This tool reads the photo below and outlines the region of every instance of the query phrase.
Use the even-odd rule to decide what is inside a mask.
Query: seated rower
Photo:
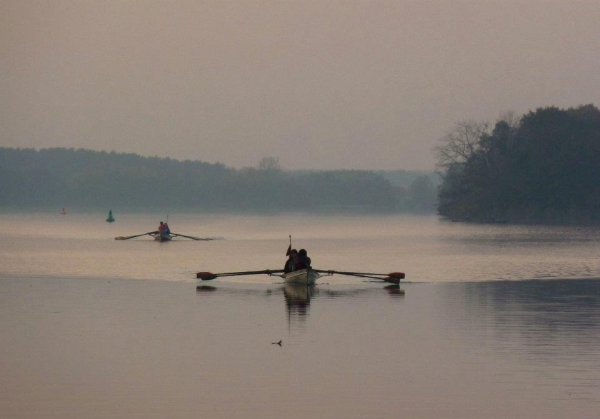
[[[311,260],[307,255],[307,251],[304,249],[302,249],[298,251],[298,255],[296,259],[296,263],[295,270],[299,270],[312,268],[311,267]]]
[[[284,268],[284,273],[288,273],[294,271],[295,269],[298,253],[296,249],[291,249],[289,252],[287,261],[286,262]]]

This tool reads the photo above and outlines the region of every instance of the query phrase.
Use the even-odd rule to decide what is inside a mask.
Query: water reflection
[[[600,280],[594,279],[582,280],[552,280],[506,281],[472,284],[465,285],[465,293],[466,303],[474,318],[483,318],[500,328],[508,323],[518,322],[520,331],[536,331],[536,336],[555,337],[559,334],[575,338],[600,332]]]
[[[496,379],[517,385],[524,377],[541,386],[550,383],[557,388],[565,388],[564,392],[552,396],[557,399],[577,399],[597,402],[600,389],[600,378],[597,368],[588,368],[589,364],[598,366],[600,339],[600,279],[584,279],[580,280],[552,280],[506,281],[467,284],[442,287],[444,296],[439,299],[446,304],[443,316],[453,319],[453,324],[460,323],[459,334],[448,338],[476,342],[478,350],[488,351],[486,357],[500,361],[510,357],[513,364]]]
[[[205,285],[200,285],[196,287],[197,292],[204,292],[202,293],[209,292],[213,292],[217,290],[217,288],[213,286]]]
[[[268,298],[274,295],[282,294],[284,298],[286,316],[289,323],[296,321],[304,322],[310,313],[311,300],[315,299],[328,300],[343,298],[355,298],[366,299],[372,296],[379,299],[383,291],[393,299],[400,299],[405,296],[405,292],[399,285],[391,284],[387,285],[382,288],[378,287],[342,288],[338,289],[322,285],[311,285],[289,284],[279,284],[274,288],[261,289],[259,288],[241,288],[237,287],[233,288],[227,285],[219,287],[214,285],[198,285],[196,289],[197,295],[210,296],[217,294],[225,296],[230,296],[234,299],[241,296],[255,296],[261,298]]]
[[[317,293],[318,295],[318,290],[315,285],[311,285],[285,284],[282,288],[285,300],[288,321],[295,317],[302,319],[309,314],[310,302],[311,298]]]
[[[384,288],[388,293],[391,297],[404,297],[406,292],[402,289],[401,289],[399,285],[391,284],[384,287]]]

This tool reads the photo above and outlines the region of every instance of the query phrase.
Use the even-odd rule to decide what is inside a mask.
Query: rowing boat
[[[385,281],[398,286],[401,279],[405,278],[404,272],[392,272],[388,274],[378,273],[347,272],[343,271],[325,270],[318,270],[309,268],[286,273],[282,270],[273,270],[269,269],[257,271],[250,271],[219,273],[213,273],[204,271],[196,273],[196,277],[204,281],[215,279],[219,277],[231,276],[254,275],[265,274],[270,275],[276,275],[284,279],[285,284],[313,285],[320,277],[338,274]]]
[[[310,269],[305,269],[291,272],[281,275],[285,282],[291,284],[314,285],[316,281],[321,275],[314,270],[309,268]]]
[[[172,236],[168,234],[154,233],[156,234],[152,234],[152,238],[153,236],[155,240],[161,242],[171,241],[172,240]]]

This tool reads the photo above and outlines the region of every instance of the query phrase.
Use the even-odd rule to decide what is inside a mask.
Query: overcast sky
[[[277,157],[284,169],[433,169],[435,161],[431,149],[457,121],[468,119],[494,121],[507,110],[523,113],[551,104],[563,108],[591,103],[600,106],[600,0],[522,0],[308,1],[56,0],[0,0],[0,147],[74,147],[222,163],[234,167],[255,166],[262,157]]]

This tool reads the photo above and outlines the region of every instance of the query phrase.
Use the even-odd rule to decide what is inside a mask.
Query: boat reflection
[[[365,300],[370,299],[377,301],[382,296],[382,288],[376,287],[368,287],[336,289],[325,285],[312,285],[283,283],[278,285],[278,287],[260,290],[256,288],[232,288],[229,286],[199,285],[195,288],[198,295],[211,296],[218,294],[225,297],[229,295],[233,298],[238,298],[241,296],[252,296],[260,298],[272,298],[272,296],[282,293],[284,298],[286,315],[288,322],[297,321],[305,321],[310,313],[310,307],[312,299],[330,300],[342,298],[357,298]],[[398,285],[390,284],[383,287],[383,290],[393,299],[403,298],[406,292]]]
[[[405,292],[404,290],[400,288],[400,286],[395,284],[391,284],[384,287],[384,288],[388,293],[390,296],[395,297],[403,297],[405,296]]]
[[[285,284],[282,288],[285,300],[288,320],[294,316],[303,317],[308,315],[310,306],[310,301],[314,294],[319,292],[315,285],[291,284]]]
[[[207,285],[200,285],[196,287],[197,292],[213,292],[217,290],[217,288],[213,286]]]

